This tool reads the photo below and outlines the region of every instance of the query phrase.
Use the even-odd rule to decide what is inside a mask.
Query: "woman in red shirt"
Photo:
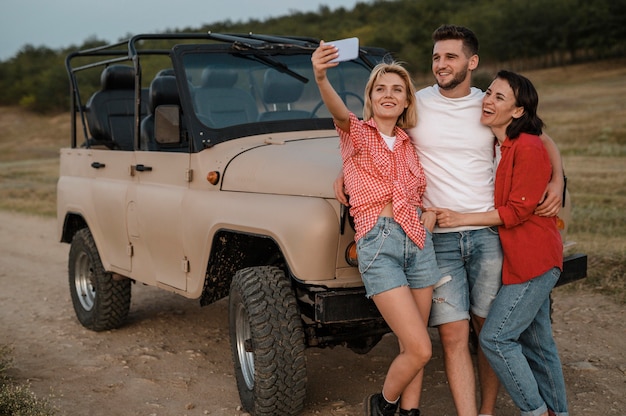
[[[333,45],[322,43],[311,57],[316,80],[322,99],[333,117],[339,136],[346,186],[350,195],[351,214],[354,218],[359,267],[367,296],[372,298],[384,319],[396,335],[400,345],[400,352],[390,365],[381,393],[370,395],[365,402],[366,415],[375,416],[394,416],[399,403],[401,415],[419,415],[418,409],[412,407],[405,396],[400,404],[400,396],[417,377],[432,355],[432,348],[427,328],[427,322],[432,301],[432,287],[441,277],[436,261],[431,233],[435,220],[434,213],[426,213],[420,218],[423,194],[426,184],[424,172],[408,135],[404,130],[416,125],[415,91],[409,75],[405,68],[395,63],[378,64],[372,71],[365,90],[363,121],[350,112],[327,78],[326,71],[339,64],[331,61],[337,57],[337,50]],[[430,230],[421,224],[422,219],[429,225]]]
[[[524,416],[568,415],[565,385],[561,364],[551,328],[549,295],[560,275],[562,268],[562,244],[555,217],[542,217],[534,214],[552,174],[550,162],[540,138],[544,122],[537,116],[538,96],[533,84],[523,76],[507,71],[500,71],[484,96],[481,123],[491,128],[501,149],[501,158],[496,172],[495,187],[495,211],[463,214],[445,209],[434,208],[439,226],[448,227],[463,225],[498,225],[504,258],[502,276],[503,285],[493,303],[480,335],[479,340],[485,354],[495,372]]]

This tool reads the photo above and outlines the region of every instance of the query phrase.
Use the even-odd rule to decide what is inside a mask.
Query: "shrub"
[[[12,367],[13,360],[11,356],[12,352],[11,348],[5,345],[0,345],[0,415],[21,416],[53,416],[55,412],[51,405],[44,399],[39,399],[29,390],[28,386],[18,385],[12,382],[6,371]]]

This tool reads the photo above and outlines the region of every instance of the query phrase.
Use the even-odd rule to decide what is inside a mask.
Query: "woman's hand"
[[[461,213],[445,208],[432,207],[425,210],[436,214],[437,226],[444,228],[448,228],[466,226],[496,226],[504,224],[501,218],[500,218],[498,210],[493,210],[485,212],[467,213]]]
[[[427,212],[435,214],[436,218],[436,222],[439,227],[446,228],[456,227],[464,225],[467,225],[463,223],[464,218],[464,214],[456,212],[446,208],[441,208],[433,207],[427,209]]]
[[[338,50],[333,44],[325,44],[322,40],[319,47],[312,54],[311,59],[315,80],[318,86],[322,100],[331,114],[335,123],[336,127],[344,131],[349,131],[350,127],[349,109],[334,89],[326,75],[328,69],[340,64],[337,62],[329,62],[338,56]]]
[[[432,233],[433,230],[436,224],[436,216],[435,212],[429,211],[423,211],[421,215],[420,220],[421,224]]]
[[[326,44],[322,40],[319,47],[312,53],[311,60],[316,81],[318,83],[326,79],[326,73],[327,69],[337,66],[339,62],[329,62],[333,59],[337,58],[339,54],[337,48],[331,44]]]

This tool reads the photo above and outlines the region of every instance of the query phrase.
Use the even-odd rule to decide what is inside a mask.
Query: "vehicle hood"
[[[342,164],[339,146],[339,140],[337,136],[294,140],[267,140],[264,145],[251,148],[235,156],[226,167],[222,181],[222,191],[232,191],[286,195],[309,196],[327,198],[334,198],[333,183],[341,169]]]

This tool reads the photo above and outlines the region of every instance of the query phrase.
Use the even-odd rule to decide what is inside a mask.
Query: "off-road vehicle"
[[[255,415],[296,415],[303,407],[307,382],[305,348],[344,345],[358,353],[367,353],[389,330],[371,301],[366,298],[356,263],[353,228],[347,210],[334,197],[333,182],[341,168],[338,138],[329,114],[320,98],[311,68],[311,54],[320,41],[311,38],[207,33],[194,34],[138,35],[127,41],[72,53],[66,59],[71,91],[71,146],[61,149],[58,188],[58,234],[60,241],[71,244],[68,263],[70,294],[79,323],[97,332],[122,326],[129,312],[132,283],[137,282],[171,291],[206,305],[229,295],[229,325],[237,385],[244,409]],[[353,113],[362,114],[364,87],[372,67],[386,57],[386,50],[361,46],[358,58],[343,63],[328,73],[332,83]],[[581,255],[567,262],[562,282],[583,277],[586,271],[586,257]]]

